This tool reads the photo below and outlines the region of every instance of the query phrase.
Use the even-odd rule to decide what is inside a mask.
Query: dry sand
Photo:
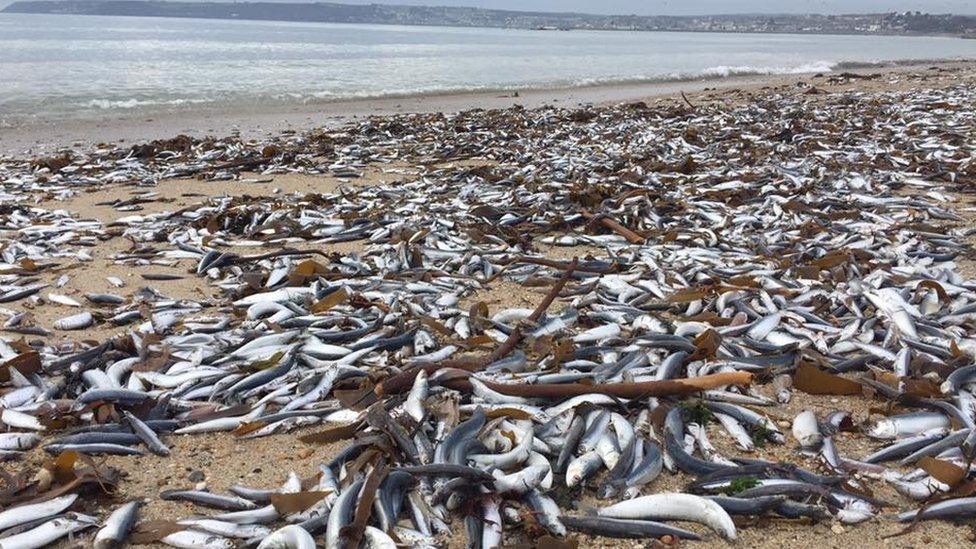
[[[305,477],[343,445],[310,446],[297,439],[315,427],[293,433],[243,442],[228,434],[167,437],[173,449],[172,457],[110,457],[99,461],[127,472],[119,488],[118,500],[146,499],[145,519],[179,519],[201,510],[186,504],[160,501],[160,490],[192,487],[191,472],[202,471],[208,488],[219,492],[236,483],[265,488],[280,485],[289,470]],[[206,182],[190,179],[163,181],[153,188],[105,187],[60,202],[41,197],[40,207],[66,209],[81,218],[93,218],[109,223],[121,216],[173,211],[215,196],[267,195],[276,192],[327,192],[346,184],[365,185],[395,181],[414,171],[409,165],[383,169],[369,168],[362,179],[349,181],[324,176],[247,174],[249,178],[272,181],[256,183]],[[961,547],[974,545],[973,526],[926,522],[909,535],[887,538],[901,529],[897,524],[880,517],[860,526],[768,519],[738,521],[741,528],[738,547],[860,547]],[[130,293],[148,284],[175,298],[207,299],[213,292],[207,281],[187,274],[191,264],[118,266],[111,257],[132,247],[127,241],[115,235],[91,249],[92,260],[44,276],[49,282],[66,273],[71,279],[64,288],[54,291],[80,299],[84,292]],[[726,81],[726,86],[740,86],[737,90],[704,91],[700,82],[696,93],[687,95],[691,102],[739,103],[767,91],[802,93],[812,84],[826,93],[853,89],[878,91],[976,82],[976,63],[960,63],[913,69],[899,68],[872,80],[850,79],[832,83],[826,77],[778,77],[747,85]],[[770,410],[770,416],[783,425],[803,409],[812,409],[820,414],[839,409],[851,411],[859,422],[868,419],[871,402],[859,397],[816,397],[797,393],[790,404]],[[484,300],[492,311],[507,307],[534,308],[547,288],[528,288],[498,279],[466,300],[470,303]],[[756,457],[787,460],[818,470],[817,460],[800,455],[790,444],[783,446],[769,445],[755,452]],[[842,454],[860,458],[877,448],[861,436],[842,435],[836,440]],[[43,302],[32,309],[38,324],[49,328],[55,319],[78,311],[74,308]],[[583,246],[558,247],[538,245],[550,258],[559,260],[601,253],[600,249]],[[892,504],[889,513],[916,507],[880,482],[869,482],[876,495]],[[120,213],[102,202],[153,192],[140,211]],[[611,100],[620,91],[578,90],[561,97],[566,102]],[[662,475],[646,492],[679,491],[690,479],[685,476]],[[581,536],[581,547],[645,547],[646,541],[614,541]],[[80,333],[55,333],[52,338],[103,339],[119,329],[103,326]],[[740,455],[725,432],[713,426],[708,431],[717,448]],[[176,281],[143,281],[139,275],[148,272],[188,275]],[[139,126],[141,138],[174,133],[172,126],[149,127]],[[34,450],[26,461],[5,468],[35,467],[46,458],[41,450]],[[404,107],[445,108],[448,98],[436,98],[427,103],[403,103]],[[514,100],[466,97],[467,106],[487,103],[511,104]],[[972,198],[961,196],[956,208],[972,220]],[[527,94],[518,102],[536,104],[552,99],[540,92],[538,96]],[[695,547],[724,547],[730,545],[711,536]],[[104,278],[115,275],[126,281],[125,289],[113,288]],[[654,102],[684,101],[673,94],[650,98]],[[643,88],[627,90],[629,100],[646,96]],[[343,254],[356,250],[358,243],[334,247]],[[577,507],[598,505],[592,498],[583,498]],[[976,271],[972,262],[962,265],[971,277]],[[376,112],[392,110],[390,105],[376,104]],[[470,166],[488,165],[489,161],[471,160]],[[576,494],[564,494],[568,500],[580,500]],[[460,536],[450,544],[460,546]],[[686,525],[705,534],[699,526]],[[35,139],[38,133],[22,139]],[[64,547],[77,545],[66,541]]]
[[[65,200],[42,199],[36,205],[43,208],[67,210],[81,219],[97,219],[110,228],[112,222],[122,217],[174,211],[201,203],[215,197],[266,196],[278,193],[330,193],[344,185],[372,185],[399,180],[410,168],[392,165],[381,168],[368,167],[360,178],[350,179],[292,173],[267,175],[244,174],[243,179],[261,181],[253,183],[234,181],[204,181],[193,179],[162,180],[156,187],[137,187],[121,185],[93,189]],[[174,299],[207,300],[217,297],[208,281],[192,274],[195,267],[192,261],[143,261],[119,264],[114,256],[132,251],[132,243],[120,235],[115,235],[90,248],[91,261],[71,263],[39,274],[39,281],[51,284],[64,275],[69,281],[61,288],[49,287],[40,294],[43,299],[50,293],[68,296],[88,307],[84,293],[103,293],[119,295],[128,298],[141,288],[149,286]],[[54,321],[84,310],[45,299],[43,303],[34,305],[26,301],[23,306],[31,312],[37,325],[52,330],[52,339],[65,338],[101,340],[126,330],[106,322],[81,332],[61,332],[53,329]],[[138,211],[121,212],[107,204],[117,199],[127,200],[136,196],[147,197]],[[319,251],[346,253],[359,251],[363,245],[360,241],[316,246]],[[144,280],[142,274],[180,275],[178,280]],[[236,253],[249,254],[265,253],[265,248],[233,248]],[[109,282],[108,277],[117,277],[126,284],[119,289]]]

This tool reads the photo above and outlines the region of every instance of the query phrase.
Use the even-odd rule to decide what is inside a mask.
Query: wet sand
[[[522,90],[518,94],[493,92],[436,95],[313,103],[260,110],[205,108],[147,115],[139,112],[109,115],[97,120],[74,120],[47,122],[11,128],[0,128],[0,154],[18,155],[48,152],[62,147],[83,146],[99,143],[134,143],[182,134],[193,136],[223,136],[235,134],[247,139],[326,126],[335,126],[354,118],[402,113],[453,112],[475,108],[500,109],[518,105],[531,108],[547,105],[570,107],[583,104],[600,104],[680,98],[682,91],[692,100],[706,101],[748,97],[767,88],[808,84],[819,85],[838,73],[744,76],[675,82],[619,84],[559,89]],[[887,85],[894,85],[899,76],[923,73],[932,69],[952,70],[972,68],[976,60],[951,62],[921,62],[917,65],[854,69],[840,72],[860,75],[889,74]],[[857,80],[859,86],[865,86],[865,81]]]
[[[117,500],[146,499],[145,519],[174,519],[187,517],[200,509],[188,504],[160,501],[157,495],[163,489],[188,488],[203,481],[210,490],[222,491],[235,482],[265,489],[280,485],[289,470],[304,476],[341,448],[343,444],[320,446],[304,444],[297,437],[322,428],[316,427],[252,441],[241,441],[228,434],[175,436],[166,439],[173,447],[172,457],[110,457],[103,463],[125,470]],[[249,183],[238,181],[218,182],[183,179],[164,180],[154,187],[138,188],[128,185],[99,188],[64,201],[38,196],[38,207],[69,210],[82,219],[98,219],[108,224],[122,216],[173,211],[217,196],[272,195],[276,192],[330,192],[344,185],[367,185],[396,181],[414,171],[410,166],[396,165],[367,169],[362,178],[347,180],[334,177],[293,174],[244,174]],[[742,521],[738,547],[916,547],[935,544],[939,547],[971,547],[975,539],[972,525],[955,525],[936,521],[924,523],[908,535],[888,538],[902,527],[881,516],[859,526],[770,519]],[[190,262],[118,265],[111,256],[129,249],[132,243],[116,234],[91,249],[91,259],[42,276],[49,283],[66,273],[70,279],[62,289],[45,289],[80,299],[84,292],[108,292],[128,295],[147,284],[174,298],[206,298],[212,290],[207,280],[189,276]],[[864,74],[884,73],[880,77],[867,80],[854,78],[831,82],[830,76],[779,77],[751,83],[725,83],[730,89],[704,91],[705,83],[695,83],[687,97],[690,102],[742,103],[768,88],[808,94],[811,86],[822,92],[904,90],[929,86],[976,85],[976,63],[958,63],[933,67],[859,71]],[[866,421],[872,402],[864,398],[808,396],[798,392],[791,403],[772,410],[773,419],[784,423],[806,408],[822,413],[837,409],[852,410],[857,421]],[[546,291],[499,280],[469,298],[471,302],[484,301],[494,310],[506,307],[533,307]],[[453,104],[457,106],[542,104],[556,96],[540,93],[519,98],[437,98],[405,100],[397,106],[373,104],[377,113],[387,109],[418,110],[418,106],[434,109]],[[172,136],[181,122],[161,120],[157,123],[106,126],[84,136],[93,141]],[[50,328],[55,319],[78,311],[68,306],[45,302],[32,307],[38,325]],[[816,468],[813,458],[798,458],[795,449],[789,444],[760,448],[752,455],[774,460],[787,457],[801,465]],[[620,88],[573,91],[560,101],[620,101]],[[877,448],[861,437],[841,436],[837,442],[842,455],[863,455]],[[102,203],[116,199],[126,199],[151,190],[140,211],[122,213]],[[55,332],[52,338],[103,339],[124,329],[104,325],[76,334]],[[663,475],[647,492],[679,491],[690,479],[683,475]],[[590,547],[646,547],[643,541],[612,541],[581,536],[578,543]],[[914,505],[885,486],[875,495],[891,503],[888,513],[910,508]],[[648,98],[646,89],[629,89],[627,98],[666,102],[685,101],[671,91]],[[565,259],[599,249],[541,247],[551,259]],[[62,135],[35,133],[13,138],[20,146],[30,141],[73,139],[67,127]],[[720,451],[732,449],[732,439],[720,428],[712,424],[708,433]],[[150,272],[185,275],[180,281],[143,281],[139,275]],[[24,462],[4,466],[17,468],[37,466],[46,456],[36,448]],[[218,118],[199,131],[225,133],[228,127]],[[353,252],[361,243],[329,245],[324,251]],[[710,534],[706,542],[688,545],[696,547],[730,547]],[[271,128],[252,126],[246,115],[235,122],[258,134]],[[121,290],[110,285],[105,276],[117,276],[127,283]],[[311,124],[330,119],[331,114],[318,114],[306,120]],[[959,197],[957,211],[972,207],[965,197]],[[470,160],[471,166],[490,165],[490,160]],[[304,114],[296,114],[289,122],[298,126]],[[596,500],[584,499],[577,507],[597,504]],[[8,135],[0,139],[4,148],[12,143]],[[77,543],[64,542],[63,547],[83,546]],[[683,525],[706,534],[699,526]],[[461,536],[450,545],[460,547]],[[116,133],[114,138],[97,137]]]

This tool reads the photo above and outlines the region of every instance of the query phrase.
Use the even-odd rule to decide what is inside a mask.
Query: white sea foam
[[[701,75],[707,77],[720,77],[724,78],[736,76],[791,74],[798,74],[830,72],[837,66],[837,62],[823,61],[815,61],[796,65],[776,66],[758,66],[746,65],[736,66],[720,65],[707,68],[702,71]]]
[[[91,109],[110,110],[122,110],[133,109],[143,107],[154,107],[177,106],[208,103],[215,102],[210,98],[187,98],[165,99],[139,99],[132,98],[115,100],[105,99],[94,99],[82,104],[83,107]]]

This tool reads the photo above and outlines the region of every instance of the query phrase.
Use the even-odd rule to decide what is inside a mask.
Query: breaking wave
[[[827,61],[820,61],[793,66],[771,67],[737,66],[718,66],[707,68],[700,74],[705,77],[716,77],[725,78],[735,76],[757,76],[783,74],[783,75],[828,72],[832,71],[841,64]]]
[[[82,107],[90,109],[107,110],[126,110],[144,107],[156,107],[175,106],[210,103],[218,101],[212,98],[188,98],[166,99],[133,99],[112,100],[106,99],[93,99],[83,104]]]

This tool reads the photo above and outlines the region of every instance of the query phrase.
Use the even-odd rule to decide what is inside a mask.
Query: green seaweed
[[[751,437],[756,447],[761,448],[765,447],[768,437],[773,431],[763,424],[757,424],[751,426],[748,430]]]
[[[703,426],[716,420],[714,413],[700,401],[696,400],[694,401],[684,401],[678,404],[680,407],[685,410],[690,420]]]
[[[755,487],[759,485],[759,480],[754,477],[747,476],[733,478],[729,485],[723,492],[726,494],[731,496]]]

